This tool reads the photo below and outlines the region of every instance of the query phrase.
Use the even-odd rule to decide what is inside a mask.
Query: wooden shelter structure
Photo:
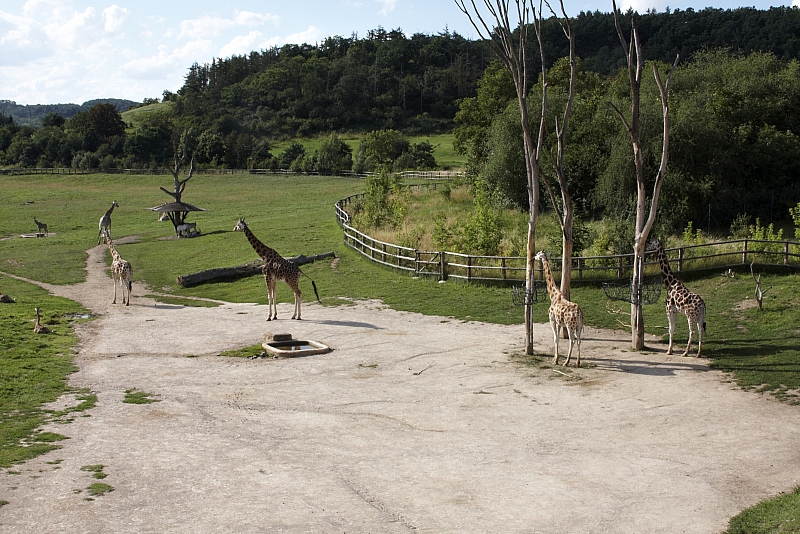
[[[181,236],[178,227],[185,224],[186,215],[190,212],[207,211],[203,208],[197,207],[184,202],[170,202],[148,209],[160,214],[166,214],[174,226],[176,235]]]

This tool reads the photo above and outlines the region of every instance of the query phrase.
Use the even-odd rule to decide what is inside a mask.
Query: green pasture
[[[78,342],[71,325],[82,320],[88,312],[77,304],[66,299],[51,296],[39,287],[4,276],[0,281],[0,292],[11,295],[17,300],[13,304],[0,304],[0,467],[6,468],[58,447],[58,443],[65,437],[51,432],[42,432],[41,427],[48,421],[68,422],[80,412],[93,406],[95,398],[91,393],[75,391],[78,401],[75,407],[62,411],[44,410],[43,405],[54,401],[70,390],[66,384],[66,376],[75,370],[72,360],[72,347]],[[34,307],[42,309],[42,322],[53,334],[33,334]]]
[[[374,264],[345,245],[332,208],[337,199],[363,191],[363,182],[356,178],[253,175],[196,175],[188,182],[183,199],[208,211],[189,214],[203,235],[190,239],[177,239],[169,222],[158,222],[156,214],[148,209],[170,199],[159,187],[172,188],[172,176],[62,175],[0,177],[0,271],[55,284],[75,283],[83,279],[86,251],[97,244],[98,220],[115,199],[119,204],[112,214],[112,238],[132,238],[134,243],[117,245],[119,252],[133,264],[134,279],[149,285],[148,295],[165,293],[163,300],[191,304],[189,297],[202,297],[234,302],[267,302],[264,280],[260,276],[183,288],[176,284],[177,276],[211,268],[234,266],[257,258],[243,234],[231,231],[239,217],[244,217],[257,237],[284,256],[308,255],[334,251],[338,258],[304,266],[303,271],[316,281],[323,306],[347,305],[354,299],[380,299],[393,308],[460,319],[519,325],[522,339],[523,308],[512,305],[510,288],[421,279]],[[768,288],[762,312],[752,305],[754,284],[747,270],[732,278],[721,276],[721,272],[687,282],[687,286],[704,297],[708,308],[704,350],[713,367],[730,373],[731,379],[744,389],[770,393],[783,402],[798,404],[800,395],[800,274],[762,273],[762,288]],[[49,415],[36,408],[65,391],[64,377],[73,370],[68,350],[74,343],[69,317],[82,312],[77,304],[52,297],[35,287],[3,276],[0,280],[0,292],[17,297],[17,303],[0,305],[4,350],[0,363],[2,399],[20,398],[16,388],[27,388],[31,408],[3,404],[2,411],[33,414],[9,442],[32,444],[36,439],[36,429]],[[608,300],[599,286],[576,285],[571,296],[583,309],[589,325],[622,329],[629,321],[629,305]],[[57,364],[46,396],[40,395],[35,376],[31,386],[20,385],[20,379],[6,379],[15,349],[27,358],[46,350]],[[662,301],[644,307],[646,330],[663,338],[661,343],[647,349],[665,349],[667,320]],[[35,338],[32,332],[33,307],[43,308],[48,326],[64,333],[61,337]],[[675,350],[681,353],[689,333],[684,317],[679,316]],[[48,224],[51,235],[45,238],[21,238],[36,231],[33,217]],[[534,306],[534,321],[547,321],[547,297]],[[286,284],[278,284],[278,301],[291,302],[292,296]],[[24,460],[26,456],[15,453],[0,457],[0,466]],[[300,281],[306,302],[314,297],[309,281]],[[50,435],[39,439],[40,450],[54,447]],[[2,436],[12,436],[3,418]],[[537,336],[550,335],[537,329]]]
[[[453,148],[454,136],[451,132],[446,134],[434,134],[419,136],[409,136],[408,141],[413,144],[425,141],[429,143],[434,147],[433,154],[438,166],[443,169],[460,169],[466,165],[466,156],[457,154]],[[273,144],[271,151],[274,155],[278,156],[293,142],[298,142],[304,146],[307,155],[312,155],[329,136],[328,134],[309,138],[299,138],[280,141]],[[364,134],[354,133],[342,133],[338,135],[341,140],[348,144],[355,153]]]

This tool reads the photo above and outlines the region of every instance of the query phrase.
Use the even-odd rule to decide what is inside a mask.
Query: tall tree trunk
[[[640,140],[639,119],[641,78],[644,65],[644,58],[634,18],[631,21],[631,38],[629,43],[623,33],[620,21],[620,14],[615,1],[612,0],[615,24],[619,38],[626,55],[631,93],[631,117],[629,121],[613,103],[611,105],[627,130],[632,144],[637,184],[637,208],[634,241],[634,262],[631,283],[631,324],[632,346],[634,350],[644,349],[644,323],[642,311],[642,289],[645,246],[656,217],[660,191],[666,171],[669,153],[669,123],[668,90],[671,76],[680,61],[678,55],[667,77],[666,84],[662,83],[657,67],[653,64],[653,74],[660,93],[662,108],[663,130],[661,163],[655,178],[648,214],[647,205],[644,159],[642,153]]]

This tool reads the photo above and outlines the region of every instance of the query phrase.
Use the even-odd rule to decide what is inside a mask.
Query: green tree
[[[378,130],[367,133],[361,141],[364,147],[364,154],[373,161],[376,165],[389,166],[405,152],[409,151],[410,145],[408,139],[398,131],[389,129],[390,130]]]
[[[352,157],[352,150],[350,146],[333,133],[322,143],[318,151],[316,162],[316,171],[323,173],[337,173],[343,170],[350,170],[353,164]]]

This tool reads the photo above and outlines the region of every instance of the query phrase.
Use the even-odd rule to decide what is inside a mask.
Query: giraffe
[[[116,200],[112,202],[111,208],[104,213],[99,222],[99,227],[98,244],[100,244],[104,235],[105,236],[110,238],[111,216],[114,208],[119,206]]]
[[[37,226],[37,232],[47,236],[48,232],[48,229],[47,224],[43,223],[39,221],[34,217],[33,219],[35,223]]]
[[[130,299],[132,284],[132,268],[129,262],[122,258],[116,249],[110,237],[106,236],[106,241],[110,252],[112,256],[112,264],[111,268],[112,280],[114,284],[114,299],[112,303],[116,305],[117,291],[117,281],[122,289],[122,303],[128,306],[130,303]],[[126,298],[126,290],[127,292],[127,301]]]
[[[277,306],[275,293],[277,281],[285,281],[293,291],[295,307],[292,319],[301,320],[301,292],[299,288],[299,281],[300,275],[305,275],[296,264],[282,257],[274,250],[261,243],[251,231],[243,218],[240,218],[233,230],[244,232],[249,242],[256,252],[264,261],[263,272],[268,293],[269,313],[268,320],[277,319]],[[319,297],[315,282],[311,280],[316,297],[319,302]]]
[[[688,356],[691,346],[696,325],[698,332],[698,351],[696,357],[700,357],[702,353],[702,334],[706,327],[705,319],[706,307],[702,297],[688,290],[672,272],[663,246],[657,238],[651,238],[646,247],[648,251],[656,250],[663,281],[667,291],[666,302],[666,309],[669,322],[669,343],[667,354],[672,354],[673,338],[676,323],[677,313],[682,313],[687,317],[689,328],[689,337],[686,349],[682,356]]]
[[[561,328],[566,328],[570,344],[568,356],[563,366],[568,366],[574,346],[577,345],[577,367],[580,367],[580,346],[584,317],[582,310],[577,304],[565,299],[556,285],[554,280],[546,252],[542,250],[535,256],[535,260],[541,261],[546,278],[548,292],[551,302],[549,313],[550,324],[554,335],[555,353],[554,364],[558,363],[559,356],[558,349]]]
[[[34,332],[38,334],[45,334],[52,333],[50,329],[40,324],[40,316],[41,310],[37,306],[35,309],[36,315],[36,319],[34,327]]]

